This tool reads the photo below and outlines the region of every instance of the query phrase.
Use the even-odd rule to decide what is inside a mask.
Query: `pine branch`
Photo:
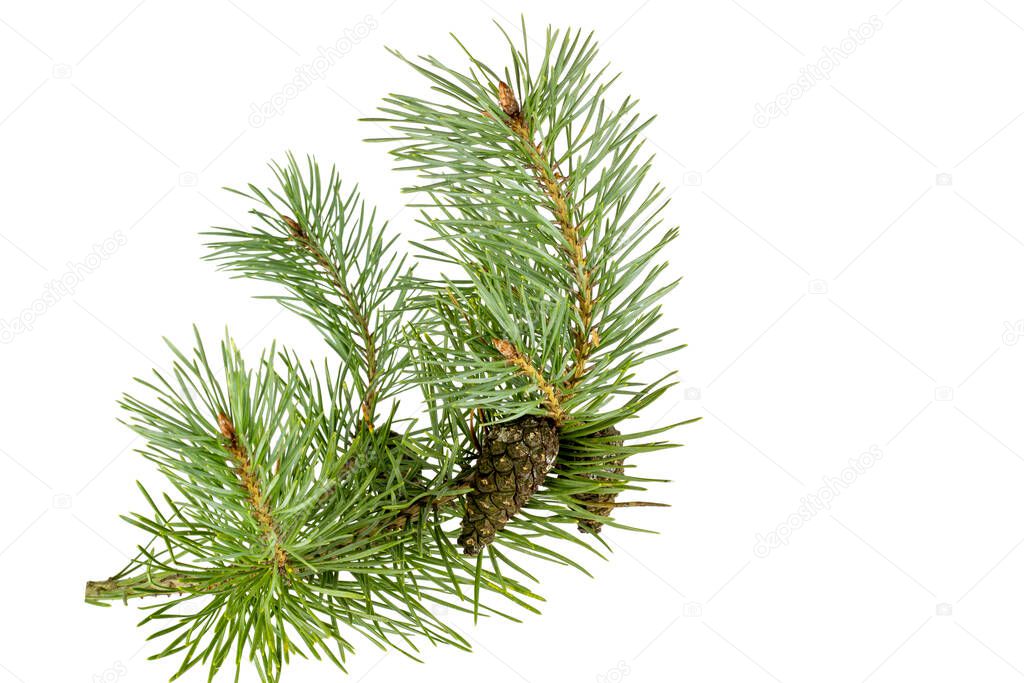
[[[272,165],[280,189],[262,190],[251,184],[248,192],[235,192],[259,204],[249,212],[263,224],[249,229],[220,228],[206,234],[216,238],[207,245],[214,251],[206,258],[218,262],[222,268],[287,287],[291,295],[272,297],[313,323],[349,366],[360,371],[355,374],[364,424],[373,431],[379,402],[399,389],[406,357],[400,342],[406,291],[398,284],[404,261],[394,253],[394,239],[385,239],[386,226],[376,226],[373,211],[368,212],[356,189],[344,195],[339,174],[333,169],[324,178],[315,160],[309,158],[305,173],[290,154],[286,165]]]
[[[423,602],[449,603],[468,584],[519,603],[536,596],[520,584],[462,563],[445,563],[447,539],[432,531],[458,514],[468,475],[427,482],[407,473],[397,480],[390,476],[396,457],[413,457],[401,448],[409,436],[395,438],[383,427],[375,433],[359,430],[361,412],[347,408],[346,371],[322,377],[298,371],[292,356],[270,352],[253,371],[247,370],[230,339],[222,345],[225,382],[217,381],[199,337],[191,358],[176,350],[170,378],[157,373],[155,382],[143,382],[159,399],[152,403],[128,396],[124,401],[134,429],[148,440],[145,456],[157,463],[179,493],[177,500],[165,495],[161,506],[140,486],[152,513],[125,517],[154,538],[125,569],[107,580],[87,582],[86,599],[93,603],[160,596],[173,600],[152,606],[151,619],[170,619],[180,636],[157,656],[168,656],[188,649],[181,671],[209,659],[213,672],[225,662],[227,644],[264,625],[274,624],[274,638],[250,645],[253,660],[264,679],[275,680],[287,652],[302,653],[296,637],[312,652],[342,662],[323,648],[334,642],[350,648],[337,626],[343,622],[372,640],[414,654],[411,635],[425,635],[433,642],[469,647],[461,636],[430,614]],[[204,596],[213,600],[210,607],[191,614],[172,609],[177,605]],[[323,392],[330,398],[331,408],[315,413],[324,406]],[[417,471],[430,465],[413,460]]]
[[[662,227],[663,189],[646,181],[652,160],[641,158],[643,128],[632,99],[608,104],[613,78],[594,66],[598,48],[593,36],[548,30],[539,62],[530,60],[524,28],[521,44],[509,39],[509,66],[495,71],[465,50],[470,66],[462,72],[430,57],[410,63],[444,99],[443,103],[403,94],[386,97],[383,120],[395,131],[393,155],[420,178],[406,190],[426,193],[420,220],[434,235],[416,248],[443,271],[433,279],[415,276],[355,188],[344,191],[338,171],[322,172],[314,159],[274,165],[275,187],[232,191],[252,202],[253,226],[213,229],[207,258],[234,274],[278,286],[271,298],[313,324],[337,356],[312,366],[274,345],[248,368],[229,336],[221,345],[218,371],[198,335],[190,355],[172,346],[171,370],[140,381],[147,395],[123,397],[127,425],[146,440],[140,452],[167,478],[168,490],[156,496],[139,483],[145,509],[123,516],[147,538],[128,565],[108,579],[86,583],[86,601],[96,604],[154,597],[140,604],[165,646],[154,658],[174,656],[181,662],[175,678],[202,663],[212,679],[225,665],[250,663],[263,681],[278,681],[292,656],[325,658],[343,669],[358,637],[418,659],[420,641],[469,649],[469,644],[436,608],[518,620],[508,604],[537,613],[530,561],[536,558],[586,571],[575,551],[604,555],[603,526],[643,531],[611,516],[617,509],[663,505],[654,501],[617,499],[661,480],[639,475],[633,457],[674,447],[661,436],[682,422],[631,432],[624,426],[672,387],[669,375],[647,382],[636,378],[643,363],[674,351],[661,324],[661,302],[674,289],[660,255],[678,231]]]
[[[361,309],[356,305],[355,298],[336,268],[295,219],[282,215],[282,219],[287,224],[296,243],[312,256],[315,261],[328,277],[336,289],[351,317],[356,322],[357,332],[362,340],[367,373],[366,390],[361,399],[361,408],[364,421],[370,430],[374,430],[373,419],[376,402],[376,384],[378,380],[377,355],[375,336],[370,327],[369,312]]]
[[[660,303],[676,284],[660,282],[666,265],[655,260],[678,231],[660,227],[664,203],[662,187],[646,183],[652,160],[641,160],[642,132],[650,122],[635,114],[635,101],[628,98],[616,107],[606,100],[615,78],[594,67],[598,46],[592,36],[549,30],[539,65],[531,64],[525,46],[509,39],[510,67],[497,70],[478,60],[460,43],[470,62],[469,71],[456,69],[432,57],[404,61],[432,82],[445,101],[439,102],[412,95],[390,95],[376,120],[394,129],[392,154],[421,179],[405,190],[429,192],[432,202],[418,206],[440,245],[419,244],[426,258],[461,267],[467,279],[453,289],[479,293],[484,316],[473,319],[472,336],[485,342],[462,344],[476,357],[465,360],[476,374],[488,363],[488,339],[527,339],[521,325],[557,318],[563,321],[561,340],[551,328],[536,336],[545,372],[563,396],[563,408],[578,419],[588,420],[615,396],[643,362],[676,349],[662,344],[671,330],[656,329],[662,315]],[[482,383],[474,397],[485,404],[490,383]],[[452,313],[434,304],[438,316]],[[507,284],[511,275],[518,278],[514,287]]]
[[[186,573],[169,571],[141,576],[124,577],[120,574],[104,580],[91,580],[86,582],[85,596],[87,600],[97,602],[179,594],[190,592],[208,593],[220,587],[191,581]],[[452,481],[448,489],[423,496],[402,506],[392,515],[355,529],[336,546],[325,548],[312,555],[310,559],[315,560],[344,552],[353,539],[377,539],[388,533],[404,530],[425,511],[450,505],[458,500],[471,479],[471,472],[467,471]],[[305,562],[297,566],[289,565],[286,551],[275,543],[275,560],[279,571],[283,574],[294,574],[296,579],[309,578],[319,573]],[[258,518],[264,521],[276,538],[280,538],[279,529],[260,500],[257,492],[249,492],[254,506],[259,505]],[[330,495],[330,490],[323,495]]]

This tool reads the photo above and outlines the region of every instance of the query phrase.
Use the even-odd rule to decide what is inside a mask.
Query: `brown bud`
[[[492,339],[492,344],[501,355],[508,360],[512,360],[516,358],[518,354],[514,346],[508,340]]]
[[[218,426],[223,436],[229,440],[234,441],[236,437],[234,427],[231,421],[225,413],[220,412],[217,417]]]
[[[514,119],[518,118],[521,112],[519,105],[511,88],[505,83],[501,81],[498,86],[498,95],[499,103],[503,111],[510,117]]]
[[[305,233],[301,225],[297,221],[290,217],[286,216],[282,216],[282,218],[291,231],[293,237],[297,239],[302,239],[305,237]]]

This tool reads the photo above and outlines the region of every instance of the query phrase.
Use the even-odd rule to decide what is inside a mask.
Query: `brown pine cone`
[[[617,492],[607,493],[600,493],[595,492],[578,494],[573,497],[582,505],[584,509],[593,514],[608,517],[613,510]],[[603,527],[603,523],[597,520],[581,519],[578,523],[579,532],[599,533]],[[604,469],[614,475],[620,475],[624,473],[624,458],[621,457],[604,462]],[[603,476],[601,472],[589,472],[581,475],[585,478],[601,482],[615,482],[615,478]],[[593,437],[613,437],[620,436],[620,432],[614,427],[608,427],[593,434]],[[620,450],[624,443],[622,439],[615,439],[608,442],[610,446]]]
[[[479,553],[526,503],[538,489],[553,466],[559,450],[559,440],[555,422],[550,418],[525,416],[513,421],[486,427],[481,438],[480,451],[472,478],[473,490],[466,495],[466,510],[458,542],[468,556]]]

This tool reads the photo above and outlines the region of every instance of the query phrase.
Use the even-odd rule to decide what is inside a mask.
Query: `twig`
[[[374,428],[373,417],[376,400],[376,384],[378,372],[377,363],[377,350],[374,335],[370,328],[368,316],[356,306],[353,296],[337,269],[296,220],[287,216],[281,216],[282,220],[287,224],[295,241],[312,256],[315,261],[325,272],[337,290],[350,314],[356,322],[363,341],[367,367],[367,380],[366,393],[361,399],[361,409],[364,421],[371,432]]]
[[[251,462],[245,448],[239,441],[233,424],[227,415],[222,412],[217,415],[218,426],[227,443],[226,448],[235,464],[237,474],[248,496],[248,501],[254,516],[263,530],[264,534],[274,544],[274,560],[279,572],[283,574],[291,573],[292,569],[288,563],[288,557],[281,544],[281,532],[279,527],[263,497],[259,483],[252,471]]]
[[[544,152],[540,144],[533,141],[533,135],[511,88],[505,82],[498,82],[498,102],[508,118],[507,125],[525,144],[529,152],[531,169],[551,203],[551,210],[567,244],[564,250],[575,282],[574,303],[580,322],[573,325],[571,332],[574,344],[574,358],[572,370],[565,384],[568,391],[581,381],[587,370],[586,364],[591,354],[600,342],[600,337],[593,323],[594,291],[592,272],[588,266],[584,239],[581,235],[579,226],[573,221],[563,186],[569,180],[559,172],[553,172],[546,161]]]
[[[185,573],[168,571],[127,578],[112,577],[105,580],[86,582],[85,600],[99,601],[116,599],[125,600],[149,596],[168,595],[189,592],[208,592],[212,587],[189,581]],[[404,530],[410,521],[419,515],[425,507],[438,508],[456,501],[461,494],[457,491],[471,483],[475,470],[466,470],[450,482],[444,493],[426,496],[408,504],[397,511],[394,518],[388,521],[380,520],[368,524],[352,532],[350,540],[316,554],[310,560],[321,558],[343,549],[355,539],[373,538],[383,533]],[[289,566],[288,572],[299,579],[314,572],[307,562],[296,566]]]

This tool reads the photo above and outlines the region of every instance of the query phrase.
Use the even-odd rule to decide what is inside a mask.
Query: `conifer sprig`
[[[333,167],[324,179],[314,159],[308,159],[304,170],[291,154],[284,165],[273,165],[279,188],[263,190],[251,184],[247,192],[233,191],[259,204],[249,212],[261,222],[261,226],[249,228],[219,228],[209,233],[211,252],[206,258],[243,277],[259,279],[285,286],[289,294],[270,296],[317,326],[353,374],[365,426],[373,429],[378,404],[398,390],[405,357],[402,340],[401,312],[406,289],[394,286],[397,275],[403,272],[405,258],[393,249],[396,237],[386,237],[387,225],[377,224],[375,211],[366,207],[357,190],[343,191],[339,173]]]
[[[601,526],[639,530],[612,515],[620,509],[661,503],[618,499],[660,480],[638,474],[634,457],[672,447],[662,436],[679,423],[630,430],[630,421],[659,400],[672,384],[671,376],[641,369],[647,361],[675,350],[662,323],[661,303],[674,286],[661,255],[678,230],[663,226],[664,191],[646,180],[652,163],[645,155],[635,100],[612,101],[613,78],[596,65],[597,42],[577,31],[547,31],[542,54],[529,57],[525,29],[520,40],[508,37],[508,67],[493,69],[464,50],[469,63],[460,70],[432,57],[405,61],[426,78],[441,101],[395,94],[386,97],[380,120],[395,131],[389,142],[400,167],[418,174],[406,191],[422,191],[430,200],[417,206],[433,238],[417,245],[418,257],[440,263],[445,272],[431,279],[415,276],[390,230],[333,168],[324,173],[313,158],[273,165],[274,187],[233,191],[251,202],[254,225],[210,230],[208,258],[237,277],[254,278],[278,288],[268,296],[313,324],[337,355],[314,366],[273,345],[250,367],[228,336],[212,361],[197,331],[191,353],[173,347],[171,370],[140,381],[144,393],[123,398],[127,425],[146,440],[141,452],[168,479],[168,491],[156,495],[138,485],[146,509],[123,517],[146,536],[132,562],[109,579],[87,582],[85,599],[96,604],[150,597],[143,608],[165,647],[153,657],[178,657],[178,676],[201,664],[212,678],[227,665],[239,670],[247,661],[265,681],[278,681],[292,656],[325,658],[344,668],[356,637],[416,657],[423,642],[470,648],[442,610],[518,620],[516,607],[536,613],[539,600],[530,558],[584,569],[579,551],[605,554]],[[492,474],[508,492],[511,462],[533,470],[502,508],[500,527],[475,526],[473,515],[487,517]],[[507,440],[501,449],[488,439],[501,432]]]
[[[662,281],[666,264],[657,260],[677,231],[663,226],[661,216],[666,203],[662,186],[646,182],[652,159],[643,155],[643,131],[651,121],[636,114],[636,100],[609,103],[609,90],[616,79],[595,66],[598,47],[593,35],[548,30],[539,64],[529,60],[525,27],[520,45],[506,34],[511,65],[500,73],[477,59],[463,46],[471,67],[463,72],[429,56],[413,61],[395,53],[431,82],[442,101],[395,93],[386,98],[376,121],[392,127],[396,136],[376,139],[390,144],[401,169],[414,171],[419,180],[405,190],[428,193],[432,202],[421,206],[424,223],[436,233],[435,242],[423,245],[426,256],[462,268],[465,281],[446,286],[434,303],[441,317],[451,315],[441,298],[455,299],[459,308],[482,311],[468,336],[505,339],[555,383],[570,413],[594,411],[623,390],[636,368],[645,361],[676,349],[662,342],[672,330],[658,328],[661,302],[677,283]],[[466,339],[461,349],[438,352],[473,357],[468,368],[485,377],[495,357],[495,348]],[[522,327],[553,320],[562,324],[563,333]],[[471,398],[486,401],[494,386],[483,381]],[[534,413],[543,398],[533,393]]]
[[[465,639],[431,613],[430,604],[466,609],[452,603],[468,586],[508,595],[520,603],[534,594],[511,580],[463,563],[446,565],[436,544],[448,541],[409,522],[433,515],[435,524],[454,516],[458,480],[424,488],[411,477],[391,478],[395,454],[381,434],[361,429],[362,415],[359,409],[322,411],[311,420],[307,407],[329,401],[334,407],[347,405],[346,370],[335,375],[294,372],[296,358],[272,348],[250,371],[229,339],[220,346],[225,379],[217,380],[199,335],[191,357],[171,347],[176,357],[170,373],[141,383],[155,394],[155,402],[127,396],[122,402],[130,417],[129,425],[149,442],[140,453],[157,464],[177,493],[156,498],[139,485],[150,513],[134,513],[124,518],[153,537],[125,569],[105,581],[89,582],[85,596],[93,603],[161,595],[171,599],[153,606],[143,623],[167,623],[155,635],[174,636],[157,658],[184,653],[179,674],[202,662],[214,673],[231,657],[237,664],[245,651],[263,678],[276,681],[282,665],[293,655],[324,657],[342,666],[352,646],[342,624],[376,643],[416,656],[414,635],[468,649]],[[193,599],[213,599],[190,614],[186,608]]]

